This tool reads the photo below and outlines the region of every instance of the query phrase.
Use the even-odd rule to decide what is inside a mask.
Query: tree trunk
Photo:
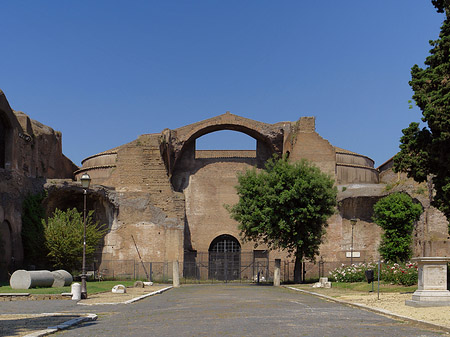
[[[302,255],[300,254],[296,254],[295,264],[294,271],[294,283],[297,284],[302,283]]]

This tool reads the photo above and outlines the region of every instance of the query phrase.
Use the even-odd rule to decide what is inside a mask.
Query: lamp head
[[[85,189],[89,188],[91,180],[90,176],[88,175],[90,174],[84,173],[81,177],[80,179],[82,187]]]
[[[350,220],[352,226],[356,225],[356,224],[358,220],[359,219],[353,218],[351,219]]]

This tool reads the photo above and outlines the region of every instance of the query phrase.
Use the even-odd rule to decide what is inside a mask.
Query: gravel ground
[[[412,319],[425,321],[434,324],[444,326],[450,329],[450,307],[422,307],[418,308],[405,305],[405,300],[411,300],[413,294],[409,293],[405,294],[399,293],[380,293],[379,299],[377,292],[369,293],[364,293],[360,292],[350,293],[349,291],[333,288],[329,289],[319,288],[313,288],[308,285],[297,285],[296,288],[332,297],[345,302],[361,304],[376,309],[386,310],[397,315],[404,316]]]

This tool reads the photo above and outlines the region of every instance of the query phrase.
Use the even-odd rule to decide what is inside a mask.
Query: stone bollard
[[[281,259],[275,259],[274,279],[274,286],[280,286],[280,282],[281,274],[280,270],[281,264]]]
[[[178,261],[173,261],[173,287],[180,287],[179,274],[179,266]]]
[[[73,300],[81,300],[81,285],[78,283],[73,283],[71,287],[72,299]]]
[[[16,270],[12,275],[10,279],[10,284],[11,288],[16,289],[27,289],[35,287],[51,287],[54,281],[54,275],[50,271],[44,270],[36,271]]]
[[[71,274],[68,272],[64,270],[59,270],[51,272],[52,273],[54,277],[54,281],[52,285],[52,287],[59,287],[68,286],[73,282],[73,278]]]

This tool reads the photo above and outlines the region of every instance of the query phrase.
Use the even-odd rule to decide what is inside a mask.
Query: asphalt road
[[[17,310],[32,312],[87,312],[96,313],[99,317],[97,321],[83,324],[69,330],[59,332],[54,336],[253,336],[437,336],[442,335],[411,323],[396,321],[387,317],[286,289],[267,286],[237,285],[193,285],[172,289],[161,295],[156,295],[130,305],[107,305],[86,307],[77,305],[70,301],[47,301],[27,302],[22,301],[12,302],[0,302],[0,311],[4,313],[18,313]]]

